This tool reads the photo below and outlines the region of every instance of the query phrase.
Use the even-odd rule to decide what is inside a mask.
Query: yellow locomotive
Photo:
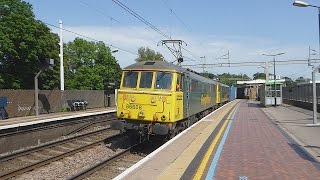
[[[117,119],[111,123],[112,128],[123,131],[134,131],[139,132],[142,136],[157,135],[165,135],[171,137],[188,127],[196,121],[207,114],[218,106],[228,101],[228,96],[229,90],[228,86],[221,84],[217,81],[205,78],[196,73],[191,70],[163,61],[146,61],[136,63],[123,69],[123,71],[120,88],[117,97]]]

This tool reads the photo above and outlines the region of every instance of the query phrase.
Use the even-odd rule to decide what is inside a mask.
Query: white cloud
[[[179,37],[188,44],[185,48],[192,52],[192,55],[185,51],[183,51],[183,55],[191,58],[200,60],[200,56],[206,56],[206,63],[220,63],[225,62],[228,60],[218,58],[230,51],[230,62],[255,61],[272,61],[271,57],[267,57],[260,55],[263,53],[272,53],[285,52],[286,54],[276,58],[280,60],[297,59],[307,59],[307,47],[298,45],[282,44],[277,40],[269,39],[261,37],[249,36],[240,36],[236,35],[228,36],[222,36],[210,35],[196,36],[189,33],[176,31],[183,35]],[[64,27],[64,28],[92,38],[103,41],[107,44],[117,46],[132,52],[137,53],[138,48],[142,46],[147,46],[163,54],[166,60],[171,61],[175,59],[168,49],[163,46],[157,46],[157,44],[163,37],[157,33],[145,27],[134,26],[130,27],[113,27],[91,26],[78,26],[76,27]],[[302,75],[310,77],[311,71],[304,65],[289,65],[287,66],[281,66],[277,67],[277,74],[288,76],[292,76],[296,78]],[[234,73],[241,73],[251,75],[257,72],[262,72],[263,70],[253,66],[249,67],[234,67],[226,68],[219,67],[211,68],[207,68],[208,72],[219,73],[227,72]],[[137,56],[120,50],[120,51],[114,54],[121,67],[127,66],[135,62],[134,60]],[[64,42],[71,41],[78,36],[64,31]],[[185,64],[198,64],[203,62],[186,61]],[[54,32],[58,33],[58,30],[54,28]],[[202,71],[202,69],[194,69],[198,71]]]

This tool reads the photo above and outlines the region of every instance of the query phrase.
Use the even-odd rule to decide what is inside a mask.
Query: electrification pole
[[[61,86],[60,90],[63,91],[64,91],[64,72],[63,57],[63,42],[62,33],[63,29],[62,26],[62,22],[63,21],[59,20],[60,30],[60,55],[59,53],[60,59],[60,88]]]
[[[276,108],[277,104],[277,95],[276,80],[276,71],[275,64],[276,66],[275,61],[275,57],[279,55],[286,54],[284,53],[279,53],[275,54],[261,54],[267,56],[271,56],[273,57],[274,73],[274,105]]]

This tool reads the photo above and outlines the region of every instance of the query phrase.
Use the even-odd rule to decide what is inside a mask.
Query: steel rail
[[[66,179],[71,180],[80,180],[85,178],[98,171],[103,168],[107,165],[124,156],[129,154],[131,149],[135,148],[141,144],[137,144],[135,145],[134,145],[125,150],[121,151],[121,152],[110,157],[82,171]]]
[[[16,127],[11,128],[7,129],[4,129],[0,130],[1,133],[0,136],[2,138],[6,136],[18,135],[19,134],[33,132],[39,131],[56,128],[62,127],[75,124],[76,123],[84,123],[93,118],[99,117],[96,119],[108,118],[108,115],[114,115],[114,112],[108,112],[108,113],[96,115],[81,117],[80,117],[68,119],[65,120],[77,119],[79,120],[73,121],[62,122],[58,124],[50,124],[51,123],[55,122],[54,121],[50,122],[45,122],[41,124],[49,123],[49,124],[50,125],[35,127],[36,128],[25,129],[16,131],[9,130],[12,129],[18,128]],[[102,120],[98,122],[104,122],[107,120]],[[9,131],[4,133],[2,131]],[[34,125],[29,125],[29,126],[33,126]],[[23,123],[25,123],[24,121]],[[9,125],[11,125],[10,123]],[[33,124],[35,125],[37,124]]]
[[[105,142],[105,141],[109,141],[122,135],[123,134],[118,133],[109,137],[106,139],[100,140],[87,145],[81,147],[64,153],[60,154],[56,156],[52,157],[46,159],[32,164],[21,168],[16,170],[14,170],[8,173],[2,174],[0,175],[0,179],[8,179],[16,176],[34,169],[37,168],[41,167],[45,165],[63,158],[77,153],[85,150],[98,145]]]
[[[102,132],[110,130],[110,127],[106,127],[108,128],[105,128],[95,131],[79,135],[79,136],[70,137],[70,138],[63,139],[45,144],[28,149],[22,151],[18,151],[14,153],[4,156],[0,157],[0,162],[8,161],[8,160],[12,159],[28,154],[39,151],[43,150],[43,149],[59,145],[72,141],[76,139],[82,138],[96,134],[102,133]]]

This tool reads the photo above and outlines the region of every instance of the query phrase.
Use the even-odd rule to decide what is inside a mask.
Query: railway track
[[[154,143],[150,143],[146,142],[148,143],[142,143],[134,145],[114,155],[103,160],[88,168],[83,170],[72,176],[67,179],[70,180],[78,180],[87,178],[92,179],[111,179],[115,177],[125,170],[155,150],[163,144],[163,143],[159,142],[152,144]]]
[[[28,126],[19,127],[19,129],[12,128],[15,130],[9,129],[0,130],[0,138],[7,137],[19,134],[23,134],[33,132],[42,131],[50,129],[62,127],[70,125],[74,125],[76,123],[85,123],[92,119],[95,121],[88,124],[81,129],[76,129],[75,131],[71,132],[70,133],[70,134],[75,132],[80,131],[90,126],[100,123],[107,122],[111,120],[115,119],[116,114],[113,112],[109,112],[111,113],[100,114],[98,115],[81,117],[70,119],[68,121],[61,123],[56,123],[59,121],[54,121],[45,123],[41,123],[45,125],[43,127],[41,124],[37,124],[33,127],[32,128],[28,128]],[[9,123],[13,124],[18,123],[22,123],[19,121],[12,121]],[[28,122],[30,121],[25,121]]]
[[[0,179],[8,179],[32,170],[43,166],[50,163],[72,155],[85,150],[106,142],[111,141],[121,135],[115,131],[110,130],[110,128],[105,128],[96,131],[65,139],[46,144],[15,153],[5,156],[0,157]]]

